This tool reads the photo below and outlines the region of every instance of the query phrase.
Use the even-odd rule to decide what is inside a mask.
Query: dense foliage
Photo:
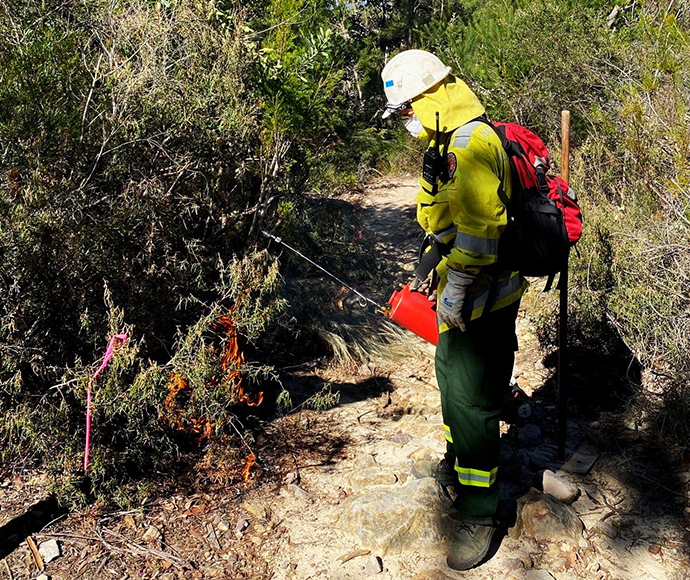
[[[205,420],[204,442],[244,436],[234,420],[239,406],[272,375],[268,364],[279,345],[294,346],[293,333],[319,329],[314,317],[302,316],[306,283],[280,278],[276,264],[262,252],[261,230],[268,227],[287,240],[304,243],[329,266],[362,280],[372,275],[360,261],[374,242],[356,237],[358,217],[338,209],[337,196],[373,174],[415,164],[419,149],[395,124],[376,117],[383,103],[379,74],[387,58],[409,45],[434,51],[473,87],[494,119],[518,121],[542,133],[557,156],[559,111],[570,108],[573,120],[572,182],[582,195],[587,227],[574,268],[573,309],[579,328],[595,337],[603,326],[617,333],[650,374],[635,400],[662,433],[685,445],[690,439],[685,413],[690,407],[689,313],[690,221],[689,8],[651,1],[624,6],[602,1],[420,0],[411,16],[405,1],[279,0],[171,0],[0,2],[0,271],[0,461],[7,467],[21,460],[45,465],[65,482],[73,481],[83,452],[85,392],[111,335],[125,331],[130,337],[94,386],[93,490],[125,502],[123,483],[174,461]],[[251,359],[228,367],[227,350],[235,344],[232,332],[218,322],[229,315]],[[206,461],[238,462],[234,454]]]
[[[690,9],[651,4],[642,14],[627,15],[629,26],[615,39],[620,65],[615,83],[608,84],[606,102],[587,111],[591,125],[577,153],[578,176],[587,191],[588,236],[577,272],[578,291],[577,313],[593,329],[607,323],[620,336],[644,369],[643,380],[635,386],[637,394],[631,405],[636,423],[653,427],[667,449],[670,442],[686,446],[690,443],[690,356],[690,285],[688,279],[690,264],[690,38]]]

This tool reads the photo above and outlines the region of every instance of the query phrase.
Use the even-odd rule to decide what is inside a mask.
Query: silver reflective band
[[[499,282],[494,299],[494,304],[498,301],[519,291],[523,283],[523,279],[519,274],[515,273],[506,281]],[[473,292],[467,295],[465,300],[464,307],[467,311],[472,312],[481,307],[482,309],[485,305],[489,294],[488,288],[484,288],[476,292]]]
[[[450,235],[456,234],[457,230],[456,226],[455,225],[439,230],[433,232],[431,235],[434,240],[441,243],[445,243],[445,238]]]
[[[474,131],[478,127],[485,124],[479,121],[473,121],[462,126],[457,130],[455,134],[453,143],[453,147],[463,149],[467,147]]]
[[[465,250],[483,254],[495,256],[498,255],[499,239],[485,238],[477,237],[463,232],[457,232],[455,240],[455,247]]]
[[[459,481],[462,485],[487,488],[491,486],[496,481],[497,471],[497,467],[489,471],[460,467],[457,463],[457,458],[456,460],[455,470],[457,471]]]

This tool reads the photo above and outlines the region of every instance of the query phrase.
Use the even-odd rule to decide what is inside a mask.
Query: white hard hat
[[[427,51],[412,49],[400,53],[395,56],[387,63],[382,72],[382,78],[384,86],[384,91],[388,100],[385,111],[382,116],[386,118],[399,107],[438,83],[450,74],[451,68],[447,66],[437,57]]]

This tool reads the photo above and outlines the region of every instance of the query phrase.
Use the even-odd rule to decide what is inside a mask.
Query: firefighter
[[[415,475],[434,475],[442,485],[453,481],[457,494],[454,504],[461,522],[447,557],[448,566],[459,571],[474,567],[486,557],[495,528],[494,517],[498,506],[499,492],[496,480],[500,438],[499,421],[499,402],[509,389],[517,342],[515,326],[520,300],[528,284],[517,272],[503,271],[497,263],[499,240],[507,224],[506,206],[512,193],[509,161],[498,137],[486,120],[484,107],[465,83],[451,74],[451,69],[433,54],[419,50],[407,50],[393,57],[383,69],[382,78],[388,103],[382,117],[398,113],[412,135],[430,142],[423,164],[420,190],[416,198],[418,222],[440,250],[441,260],[435,268],[438,278],[437,318],[439,337],[435,358],[436,373],[440,389],[447,450],[441,463],[418,467]]]

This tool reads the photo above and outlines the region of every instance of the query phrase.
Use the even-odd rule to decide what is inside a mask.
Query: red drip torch
[[[393,292],[386,306],[382,306],[375,301],[367,297],[297,250],[288,245],[280,238],[266,231],[262,231],[263,235],[288,249],[313,265],[355,294],[364,301],[374,305],[377,310],[401,326],[434,345],[438,343],[438,331],[435,308],[435,302],[430,301],[427,295],[411,290],[408,284],[398,291]]]
[[[427,295],[419,292],[412,291],[407,283],[400,291],[394,291],[388,303],[390,306],[384,314],[404,328],[433,344],[436,345],[439,337],[435,307],[435,302],[430,301]]]

